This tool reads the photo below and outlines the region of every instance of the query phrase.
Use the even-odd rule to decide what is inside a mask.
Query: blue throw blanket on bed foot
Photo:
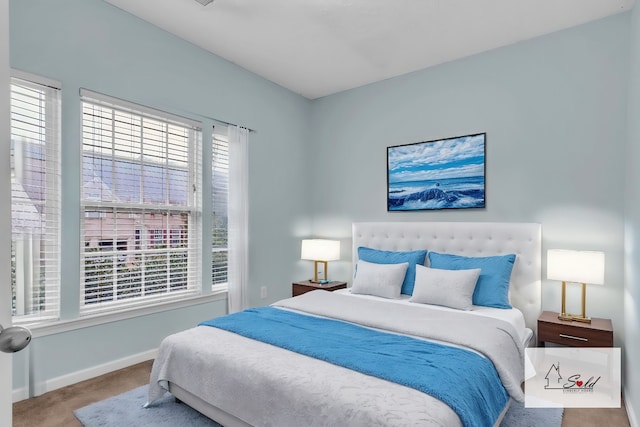
[[[260,307],[205,321],[200,324],[225,330],[340,366],[416,389],[439,399],[451,407],[458,415],[465,427],[480,427],[493,426],[509,398],[491,361],[474,352],[405,336],[382,332],[340,321],[301,314],[271,307]]]

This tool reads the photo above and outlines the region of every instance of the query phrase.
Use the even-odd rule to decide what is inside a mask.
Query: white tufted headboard
[[[534,223],[449,222],[365,222],[353,224],[352,236],[353,248],[353,266],[357,260],[357,247],[364,246],[381,250],[402,251],[423,249],[443,253],[471,256],[484,256],[501,255],[513,253],[517,255],[511,278],[510,294],[511,304],[524,314],[526,326],[535,332],[537,328],[537,319],[541,311],[541,225]]]

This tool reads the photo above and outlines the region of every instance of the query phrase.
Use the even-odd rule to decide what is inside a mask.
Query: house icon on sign
[[[547,373],[544,378],[547,380],[547,384],[545,385],[545,389],[552,388],[556,388],[555,386],[560,384],[562,377],[559,370],[559,362],[552,365]]]

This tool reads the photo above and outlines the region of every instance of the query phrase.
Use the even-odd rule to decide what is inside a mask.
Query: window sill
[[[143,307],[133,308],[128,309],[124,308],[118,311],[101,314],[83,316],[76,319],[68,320],[59,320],[33,325],[32,326],[26,325],[31,331],[33,338],[41,337],[104,324],[162,312],[226,299],[227,297],[227,289],[221,289],[205,295],[200,295],[176,301],[165,302],[161,302]]]

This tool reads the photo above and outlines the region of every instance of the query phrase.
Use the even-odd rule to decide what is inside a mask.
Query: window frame
[[[44,236],[41,240],[41,250],[38,255],[39,266],[35,270],[43,288],[44,310],[19,309],[17,284],[15,282],[18,265],[13,263],[18,245],[14,240],[12,225],[11,255],[12,259],[12,276],[11,280],[12,292],[12,321],[16,324],[36,324],[58,320],[60,315],[61,285],[60,233],[61,221],[61,83],[47,78],[17,70],[11,70],[10,85],[10,111],[14,100],[14,85],[37,91],[42,91],[44,98],[44,127],[40,127],[44,137],[40,142],[44,145],[44,201],[38,204],[43,206],[44,219],[39,227],[44,230]],[[11,148],[10,147],[12,184],[14,180],[15,166],[15,148],[18,139],[14,140],[14,128],[12,111],[10,120]],[[23,295],[34,290],[35,273],[26,278],[31,282],[29,291],[23,289]],[[11,195],[13,207],[14,195],[12,187]],[[29,144],[25,138],[20,144]],[[27,304],[26,299],[23,304]]]
[[[84,243],[86,239],[84,217],[88,211],[112,210],[117,222],[118,214],[131,216],[139,215],[146,219],[148,215],[163,214],[163,228],[156,230],[157,225],[147,227],[136,224],[131,231],[132,248],[126,251],[142,255],[143,260],[152,253],[166,254],[166,292],[145,294],[145,274],[151,275],[150,269],[144,260],[145,272],[140,273],[143,277],[139,296],[127,297],[119,297],[119,288],[117,276],[119,266],[113,267],[114,281],[111,301],[102,301],[95,303],[87,303],[86,276],[87,252],[83,243],[80,255],[80,316],[117,311],[192,298],[201,294],[202,284],[200,271],[202,264],[201,236],[202,232],[202,128],[199,122],[151,108],[83,89],[80,91],[81,126],[85,126],[84,110],[87,104],[114,111],[113,118],[116,111],[128,115],[139,117],[143,127],[144,120],[159,121],[163,123],[167,131],[172,126],[178,126],[188,131],[187,168],[188,183],[185,189],[186,199],[184,204],[172,204],[167,198],[163,204],[146,201],[142,195],[143,187],[139,189],[139,201],[133,202],[91,200],[85,197],[81,188],[80,209],[83,214],[80,226],[80,239]],[[186,248],[175,248],[169,243],[170,231],[175,226],[168,220],[174,215],[187,216]],[[171,290],[170,279],[172,274],[170,258],[181,253],[186,254],[186,268],[177,270],[186,272],[185,289]],[[148,247],[151,242],[150,236],[161,235],[160,241],[167,243],[166,247],[152,248]],[[84,184],[85,133],[81,137],[80,149],[83,163],[80,181]],[[142,168],[153,163],[145,160],[144,141],[140,139],[140,164]],[[109,255],[114,259],[122,257],[116,243]],[[116,155],[106,156],[114,165],[119,159]],[[167,139],[160,143],[169,151],[171,142]],[[169,188],[169,173],[161,181]],[[116,143],[116,137],[112,135],[111,142],[112,154]],[[119,241],[121,236],[113,236],[114,242]],[[165,166],[165,171],[170,170],[169,166]],[[167,165],[170,159],[165,158]],[[110,125],[114,126],[115,119]]]

